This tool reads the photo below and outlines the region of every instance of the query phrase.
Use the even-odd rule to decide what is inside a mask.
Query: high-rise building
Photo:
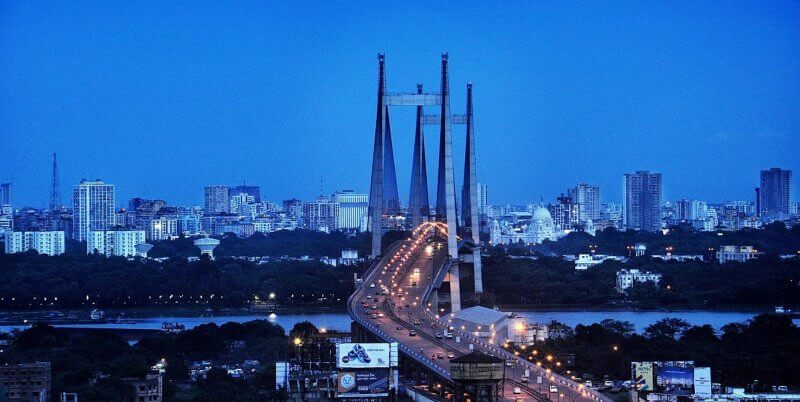
[[[364,193],[358,193],[352,190],[337,191],[333,196],[333,202],[339,204],[339,208],[337,218],[337,229],[355,230],[360,229],[362,221],[367,212],[368,204],[368,194]]]
[[[760,186],[757,190],[757,199],[756,201],[758,208],[757,212],[759,216],[774,218],[782,218],[788,216],[790,212],[791,198],[791,181],[792,171],[778,168],[773,168],[769,170],[762,170],[760,174]]]
[[[65,235],[64,231],[36,231],[34,232],[10,232],[6,234],[5,243],[5,253],[10,254],[24,252],[31,250],[35,250],[39,253],[53,256],[65,253]]]
[[[256,203],[255,197],[252,194],[244,192],[235,192],[231,191],[229,194],[229,212],[233,213],[244,214],[240,209],[244,206],[250,205]]]
[[[261,202],[260,191],[260,187],[258,186],[239,185],[237,186],[231,187],[229,193],[232,195],[239,194],[243,193],[248,194],[253,197],[254,201],[253,202],[257,203]]]
[[[303,217],[303,201],[296,199],[289,199],[282,202],[283,207],[283,211],[293,217],[298,219]]]
[[[303,214],[306,228],[317,231],[329,232],[337,229],[337,218],[339,211],[339,205],[326,197],[320,196],[315,201],[303,203]]]
[[[596,223],[601,219],[600,196],[600,190],[599,186],[590,185],[586,183],[578,183],[575,187],[568,189],[568,195],[577,206],[578,208],[578,222],[581,224],[585,224],[590,220]]]
[[[52,399],[50,394],[51,390],[51,362],[36,362],[34,363],[27,363],[5,364],[0,371],[0,397],[4,397],[4,401],[14,402],[31,401],[48,401]]]
[[[561,194],[557,199],[556,204],[548,205],[548,209],[551,215],[554,224],[561,230],[572,230],[579,222],[578,218],[579,214],[578,206],[571,197]]]
[[[86,238],[87,244],[87,254],[91,254],[95,252],[109,256],[122,256],[127,257],[142,256],[146,257],[146,250],[143,254],[136,246],[145,243],[146,235],[144,230],[110,230],[106,231],[89,231]]]
[[[486,215],[487,211],[488,201],[488,186],[481,183],[477,183],[476,190],[477,188],[477,209],[479,215]]]
[[[73,191],[73,237],[77,240],[81,241],[86,240],[88,231],[100,231],[112,229],[116,223],[115,200],[115,185],[107,184],[98,179],[94,181],[82,180],[80,184],[74,186]]]
[[[707,204],[705,201],[701,201],[690,199],[683,199],[675,202],[675,212],[673,219],[680,221],[685,221],[702,220],[707,218]]]
[[[12,203],[11,195],[12,183],[0,183],[0,205],[11,205]]]
[[[149,240],[164,240],[178,235],[178,218],[162,216],[163,217],[151,218],[145,229],[146,233],[146,238]]]
[[[661,226],[662,182],[662,175],[659,173],[652,173],[649,171],[637,171],[636,173],[630,174],[624,174],[623,216],[623,226],[628,229],[655,231],[659,230]]]
[[[229,190],[228,186],[216,185],[206,186],[204,196],[204,209],[206,214],[225,213],[230,212],[229,205]]]

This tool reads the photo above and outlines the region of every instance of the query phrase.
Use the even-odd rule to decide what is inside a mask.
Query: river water
[[[172,315],[167,312],[160,314],[156,312],[153,316],[136,318],[128,321],[117,323],[112,319],[107,322],[94,324],[64,324],[56,326],[63,327],[91,328],[146,329],[158,330],[164,322],[179,323],[185,325],[187,329],[208,323],[223,324],[227,322],[243,322],[261,319],[266,319],[281,326],[288,332],[296,322],[308,321],[320,328],[349,332],[351,319],[345,312],[273,314],[269,316],[263,315],[243,315],[223,314],[198,316]],[[701,311],[540,311],[531,312],[518,312],[529,321],[545,323],[555,320],[573,327],[579,324],[586,325],[599,322],[609,318],[633,323],[637,332],[641,332],[649,325],[661,319],[669,317],[682,319],[693,325],[711,324],[717,331],[724,325],[734,322],[743,322],[755,316],[759,312]],[[0,332],[7,332],[13,329],[24,329],[25,326],[0,326]],[[793,320],[796,324],[800,325],[800,320]]]

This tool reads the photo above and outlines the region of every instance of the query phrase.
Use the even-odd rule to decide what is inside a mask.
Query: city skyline
[[[477,169],[496,204],[548,201],[580,181],[600,186],[604,201],[622,202],[622,174],[644,169],[664,174],[663,199],[752,200],[760,171],[776,167],[799,170],[800,121],[794,111],[800,102],[798,13],[800,6],[780,3],[758,8],[743,2],[728,5],[607,7],[601,16],[579,6],[521,4],[501,10],[473,4],[443,13],[435,6],[392,6],[353,14],[321,4],[307,16],[287,5],[254,5],[251,10],[235,10],[222,4],[191,12],[172,5],[79,8],[68,4],[39,5],[8,2],[0,11],[5,27],[0,53],[1,92],[8,101],[0,110],[8,157],[0,159],[0,182],[14,182],[14,206],[48,206],[52,153],[57,152],[62,194],[82,179],[100,178],[116,185],[118,201],[137,197],[166,199],[173,205],[200,205],[205,185],[245,183],[261,186],[264,199],[275,201],[296,197],[312,201],[322,186],[326,195],[342,188],[368,192],[369,174],[348,166],[368,166],[372,125],[375,53],[385,52],[392,67],[387,78],[391,88],[421,81],[430,89],[439,82],[434,65],[440,52],[448,50],[454,63],[451,85],[460,87],[469,79],[475,84]],[[399,112],[395,132],[400,199],[407,200],[410,145],[413,140],[413,112]],[[441,34],[418,36],[406,30],[409,18],[424,25],[441,27]],[[463,148],[454,150],[456,167],[463,164]],[[464,109],[463,99],[453,99],[453,110]],[[371,37],[352,41],[362,32],[375,32]],[[434,144],[434,132],[425,139]]]

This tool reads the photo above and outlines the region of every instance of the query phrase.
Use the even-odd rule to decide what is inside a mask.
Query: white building
[[[146,229],[146,238],[149,240],[166,240],[178,235],[178,218],[162,217],[151,219]]]
[[[145,242],[146,238],[145,230],[113,230],[111,231],[90,231],[87,237],[87,254],[91,254],[95,252],[108,256],[118,256],[131,257],[140,256],[147,257],[137,250],[136,246]]]
[[[73,191],[73,238],[77,240],[82,241],[87,239],[88,232],[93,231],[103,231],[111,229],[116,224],[115,199],[115,190],[114,185],[107,184],[99,179],[95,181],[90,181],[82,180],[80,184],[74,186]]]
[[[357,230],[361,228],[362,217],[366,216],[368,205],[368,194],[355,192],[352,190],[345,190],[334,193],[333,197],[333,202],[339,204],[337,219],[337,223],[338,229],[347,230]]]
[[[521,242],[527,244],[536,244],[541,243],[545,240],[557,240],[556,227],[550,213],[546,208],[540,207],[535,207],[532,214],[521,212],[509,214],[509,218],[501,224],[498,220],[494,220],[490,232],[490,240],[493,245],[504,244],[513,244]]]
[[[53,256],[65,253],[65,236],[64,231],[43,231],[41,232],[7,232],[5,240],[5,253],[10,254],[24,252],[30,250],[35,250],[39,253]]]
[[[586,270],[607,260],[622,261],[622,257],[599,254],[579,254],[577,259],[575,261],[575,270]]]
[[[724,263],[732,261],[743,262],[756,258],[762,254],[751,246],[729,246],[722,246],[716,254],[717,255],[717,259],[720,263]]]
[[[254,195],[242,192],[237,194],[229,194],[229,211],[232,213],[237,213],[242,214],[241,210],[244,206],[256,203]]]
[[[649,271],[645,272],[642,272],[637,269],[626,270],[628,269],[623,269],[616,272],[616,288],[619,292],[623,292],[632,287],[636,283],[642,283],[651,282],[657,286],[662,277],[662,273],[653,273]]]

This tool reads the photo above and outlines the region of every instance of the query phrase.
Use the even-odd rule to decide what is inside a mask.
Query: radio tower
[[[53,153],[53,165],[51,186],[50,199],[50,203],[49,208],[51,212],[55,212],[60,210],[62,205],[61,202],[60,187],[57,166],[57,162],[56,153]]]

